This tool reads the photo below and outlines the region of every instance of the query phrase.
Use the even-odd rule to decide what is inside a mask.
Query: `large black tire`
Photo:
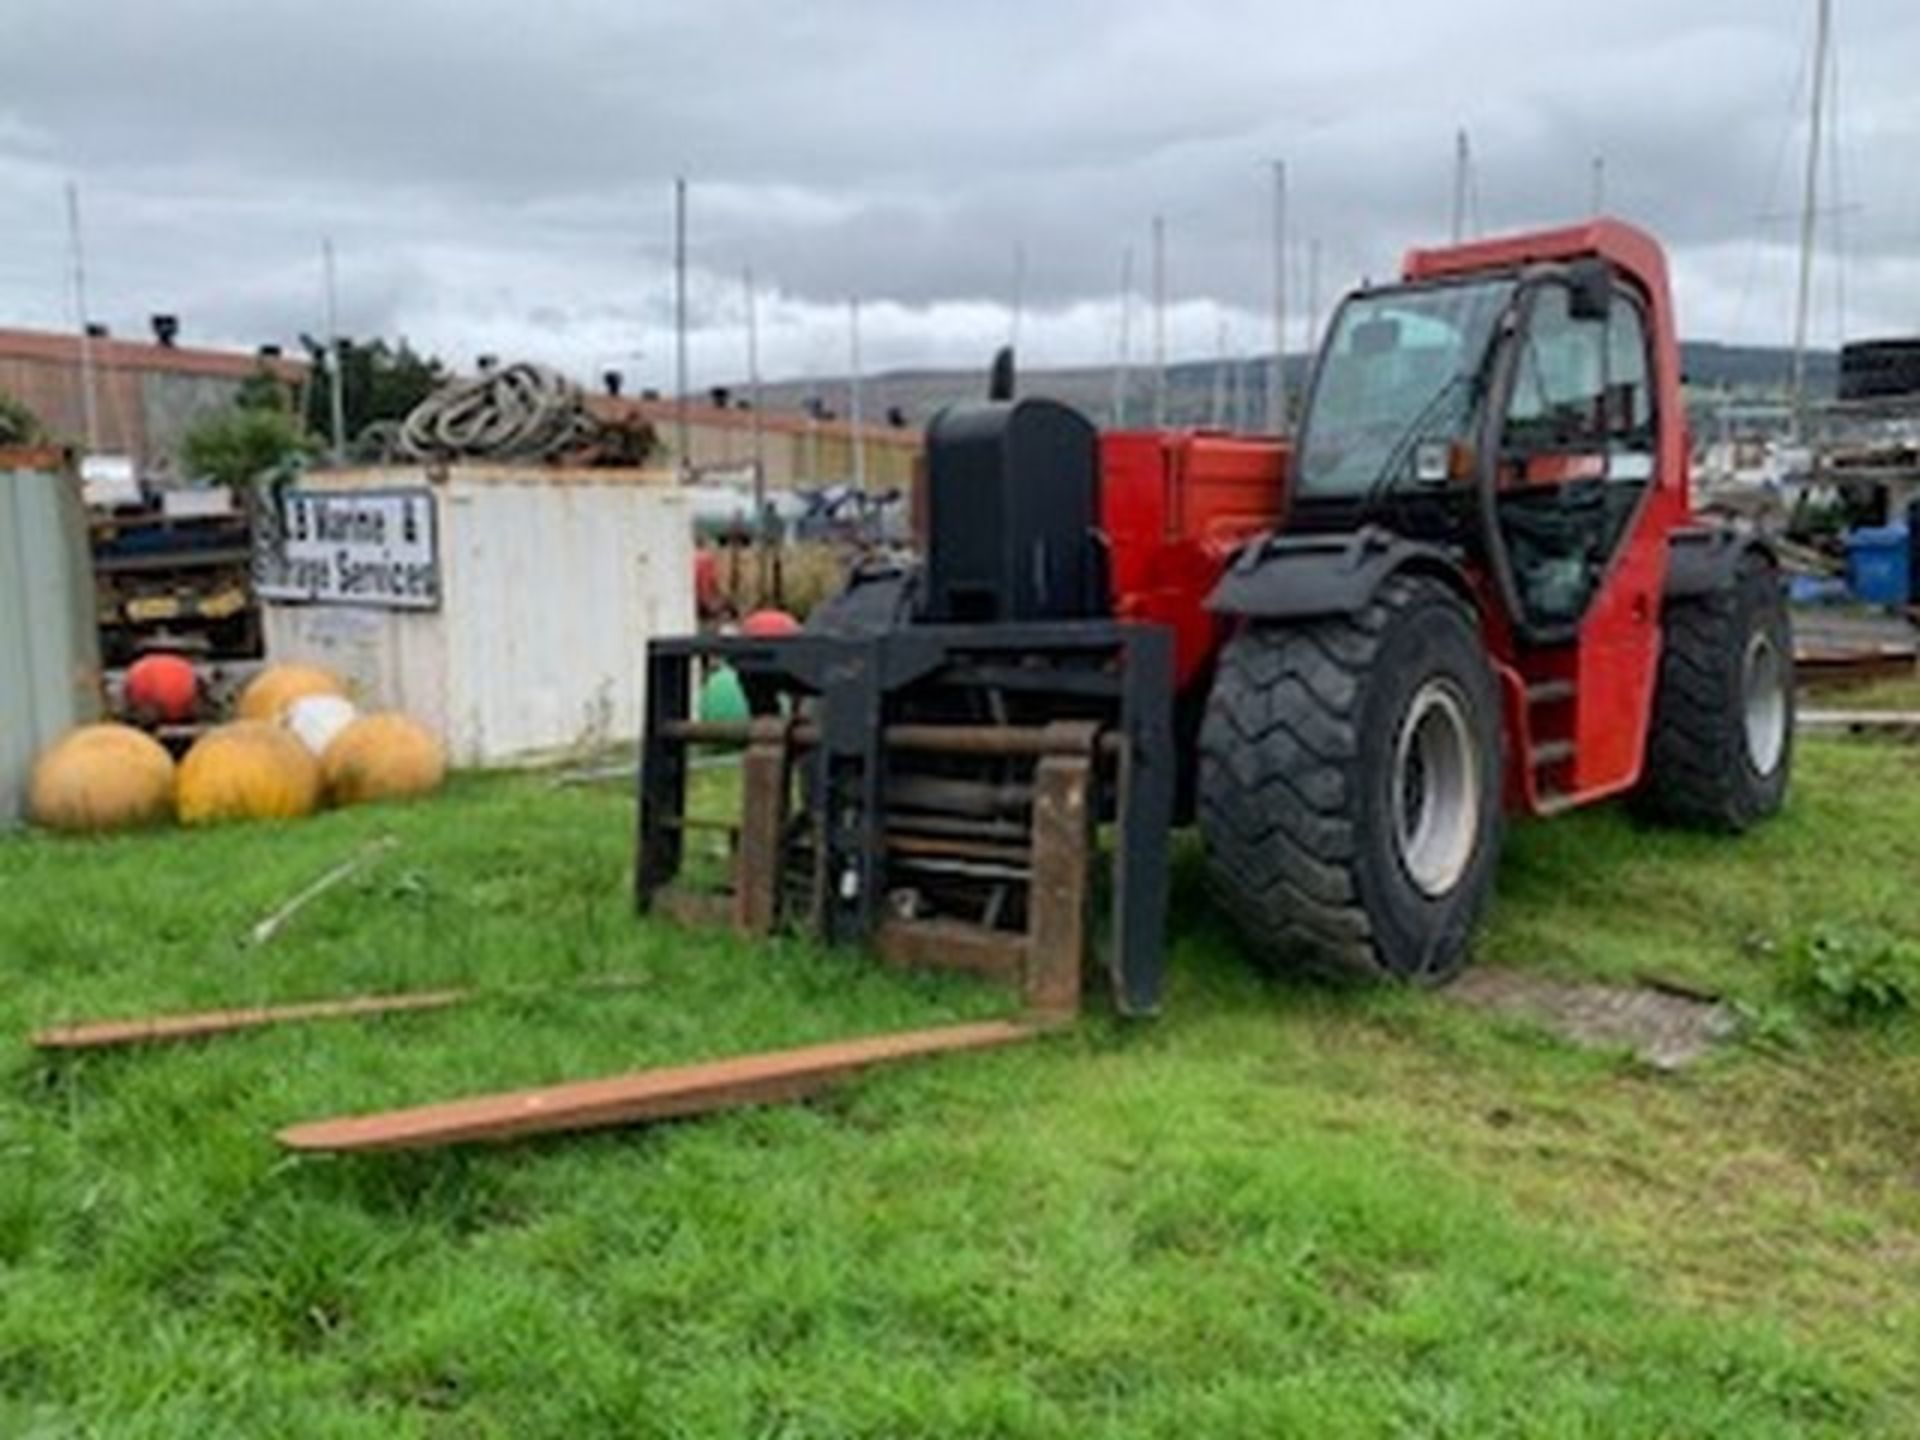
[[[1435,579],[1397,575],[1358,615],[1287,624],[1250,623],[1224,648],[1200,735],[1199,816],[1211,889],[1256,959],[1271,967],[1300,966],[1336,976],[1439,983],[1465,964],[1470,936],[1490,894],[1502,836],[1502,731],[1496,686],[1475,615],[1451,587]],[[1433,755],[1432,778],[1408,756],[1425,749],[1436,724],[1444,739]],[[1430,812],[1449,821],[1425,832],[1428,799],[1450,794],[1455,800]]]
[[[1633,797],[1635,812],[1656,821],[1739,833],[1782,808],[1791,773],[1794,721],[1791,625],[1778,571],[1763,555],[1744,556],[1732,585],[1706,594],[1668,602],[1663,617],[1663,649],[1643,778]]]

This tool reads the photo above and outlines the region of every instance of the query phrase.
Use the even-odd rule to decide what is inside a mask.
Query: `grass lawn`
[[[959,980],[904,976],[793,942],[754,948],[635,921],[627,897],[632,803],[618,790],[556,789],[542,776],[463,780],[431,805],[333,814],[308,823],[96,841],[0,840],[0,1436],[621,1435],[1727,1436],[1920,1434],[1920,1021],[1838,1025],[1786,983],[1816,945],[1920,935],[1920,750],[1809,742],[1790,815],[1741,842],[1639,830],[1612,810],[1514,830],[1481,959],[1575,977],[1665,976],[1735,996],[1762,1038],[1671,1077],[1427,995],[1341,992],[1254,976],[1202,902],[1190,853],[1177,873],[1174,980],[1163,1020],[1126,1025],[1098,1016],[1047,1042],[872,1076],[815,1104],[497,1151],[291,1159],[269,1137],[295,1119],[1008,1010],[1004,994]],[[26,1030],[63,1019],[456,983],[498,992],[460,1011],[302,1027],[170,1050],[47,1064],[25,1047]],[[251,924],[316,875],[386,834],[398,843],[258,949],[241,941]],[[521,982],[616,974],[620,989],[508,990]]]

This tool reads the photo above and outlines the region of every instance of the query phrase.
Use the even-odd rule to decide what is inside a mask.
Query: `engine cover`
[[[1014,401],[967,402],[945,408],[927,429],[926,514],[926,567],[918,618],[933,623],[978,623],[1102,618],[1108,613],[1107,585],[1096,533],[1099,522],[1099,467],[1097,435],[1091,422],[1072,408],[1049,399],[1031,398]]]

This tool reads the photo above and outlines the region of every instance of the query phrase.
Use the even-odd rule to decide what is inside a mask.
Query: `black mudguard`
[[[1696,525],[1674,530],[1669,539],[1669,563],[1663,593],[1667,599],[1694,597],[1732,588],[1736,583],[1742,559],[1749,554],[1758,554],[1777,568],[1778,558],[1768,541],[1749,531],[1722,525]]]
[[[1440,546],[1410,539],[1378,526],[1365,526],[1354,532],[1329,535],[1272,535],[1247,546],[1238,554],[1207,599],[1207,610],[1216,614],[1266,620],[1298,620],[1359,613],[1391,575],[1408,570],[1435,576],[1459,590],[1471,602],[1473,595],[1456,553]]]

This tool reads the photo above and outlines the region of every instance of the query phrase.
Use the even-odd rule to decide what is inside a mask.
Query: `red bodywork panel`
[[[1507,614],[1488,576],[1470,575],[1504,699],[1510,807],[1527,813],[1592,800],[1630,788],[1641,773],[1658,666],[1661,602],[1670,533],[1691,520],[1678,346],[1665,258],[1654,238],[1625,223],[1603,219],[1555,230],[1407,253],[1402,278],[1411,282],[1600,258],[1643,303],[1648,328],[1657,449],[1650,488],[1572,645],[1525,650],[1516,643]],[[1176,676],[1181,692],[1208,674],[1226,626],[1204,609],[1206,598],[1241,542],[1285,524],[1289,446],[1281,440],[1204,431],[1121,431],[1101,436],[1102,512],[1116,617],[1167,624],[1176,635]],[[1572,741],[1571,759],[1538,769],[1526,759],[1537,744]],[[1572,681],[1572,699],[1528,704],[1527,687]],[[1528,483],[1581,478],[1580,466],[1548,463]]]
[[[1181,692],[1208,670],[1222,638],[1221,622],[1203,606],[1235,550],[1248,538],[1273,530],[1283,521],[1288,446],[1271,438],[1183,430],[1106,432],[1100,438],[1102,528],[1107,539],[1114,612],[1117,618],[1162,624],[1175,632],[1175,682]]]

